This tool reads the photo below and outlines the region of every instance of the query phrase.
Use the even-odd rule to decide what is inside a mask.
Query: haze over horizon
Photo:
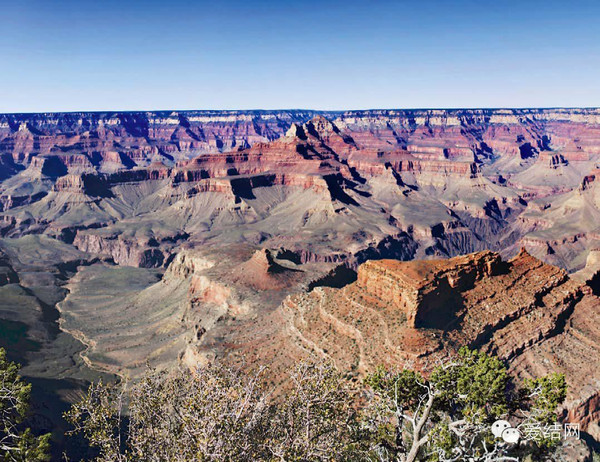
[[[585,0],[571,2],[505,1],[493,3],[468,0],[417,2],[308,1],[304,3],[226,0],[217,4],[210,2],[107,1],[100,4],[89,2],[28,0],[5,5],[0,24],[6,35],[0,46],[4,72],[0,76],[0,112],[31,112],[255,109],[305,108],[328,110],[387,108],[461,108],[588,107],[600,106],[600,90],[596,81],[600,66],[598,56],[600,4]]]
[[[76,109],[65,111],[5,111],[0,113],[4,115],[54,114],[75,114],[82,113],[91,114],[95,113],[99,114],[122,113],[166,113],[173,112],[177,113],[198,112],[211,112],[222,113],[229,112],[233,113],[258,112],[270,113],[285,112],[308,112],[330,114],[350,112],[405,111],[485,111],[512,110],[516,111],[539,110],[551,110],[555,109],[562,110],[580,109],[585,110],[600,110],[600,106],[526,106],[520,107],[516,106],[492,107],[433,107],[377,107],[365,108],[325,109],[305,107],[258,108],[229,108],[225,109],[213,108],[187,108],[183,109],[175,108],[159,108],[155,109],[151,108],[127,109],[97,109],[85,110]]]

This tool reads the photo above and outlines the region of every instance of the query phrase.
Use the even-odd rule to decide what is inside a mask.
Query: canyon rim
[[[334,361],[337,367],[359,379],[381,363],[396,367],[409,364],[424,370],[463,344],[500,356],[522,378],[553,372],[565,372],[570,389],[561,416],[579,424],[590,437],[599,439],[600,353],[600,109],[285,111],[221,111],[0,114],[0,274],[2,346],[24,366],[23,374],[45,390],[39,402],[68,403],[79,388],[102,375],[136,378],[148,366],[167,369],[179,364],[193,366],[217,360],[235,364],[263,364],[272,368],[272,384],[277,387],[286,368],[299,359],[316,356]],[[61,405],[42,405],[38,411],[52,424]]]

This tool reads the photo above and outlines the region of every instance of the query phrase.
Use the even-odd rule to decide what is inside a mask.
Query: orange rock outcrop
[[[403,311],[407,318],[407,322],[410,327],[419,327],[430,324],[432,318],[445,316],[443,312],[454,302],[455,291],[463,291],[473,287],[477,280],[499,274],[504,266],[499,255],[488,251],[448,260],[403,262],[394,260],[369,261],[359,267],[357,286],[383,302]]]
[[[300,271],[283,266],[276,261],[270,250],[266,249],[262,249],[256,251],[250,259],[243,263],[233,270],[233,281],[245,284],[258,290],[279,290],[291,285],[297,281]]]
[[[597,437],[600,430],[594,424],[599,411],[590,407],[600,400],[600,380],[596,373],[600,367],[600,298],[593,294],[592,287],[570,278],[564,270],[543,263],[523,250],[514,258],[504,263],[496,252],[481,252],[445,260],[403,262],[390,260],[370,261],[359,267],[357,281],[341,289],[321,287],[310,292],[289,297],[284,304],[297,343],[316,354],[332,358],[342,369],[364,374],[379,364],[417,367],[427,371],[463,345],[493,353],[506,360],[513,372],[520,377],[538,376],[554,372],[565,373],[569,387],[568,399],[564,407],[564,416],[581,423],[585,430]]]

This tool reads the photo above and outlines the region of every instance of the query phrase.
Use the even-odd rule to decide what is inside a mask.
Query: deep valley
[[[339,368],[358,378],[380,363],[409,364],[424,370],[464,344],[499,355],[520,378],[556,371],[566,373],[570,391],[562,412],[594,438],[600,439],[600,363],[600,109],[459,109],[453,110],[293,111],[195,111],[181,112],[0,114],[0,338],[10,357],[24,363],[24,375],[67,402],[89,381],[102,377],[137,377],[148,365],[163,369],[177,364],[198,365],[218,359],[238,364],[270,365],[273,385],[293,360],[313,355],[333,360]],[[38,409],[45,419],[57,418],[55,409]]]

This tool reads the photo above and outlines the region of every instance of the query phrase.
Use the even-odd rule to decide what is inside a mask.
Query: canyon
[[[180,362],[193,366],[221,358],[232,363],[270,365],[272,385],[280,387],[280,373],[296,359],[312,356],[328,359],[357,379],[380,363],[428,370],[463,344],[499,355],[520,378],[537,376],[553,371],[565,372],[570,388],[562,416],[581,423],[587,433],[599,440],[600,379],[597,375],[600,337],[600,109],[454,109],[448,110],[286,111],[173,111],[126,113],[0,114],[0,317],[9,354],[24,363],[24,373],[34,381],[53,381],[62,400],[68,402],[76,387],[99,376],[137,377],[149,364],[162,369]]]
[[[563,270],[540,261],[523,249],[512,259],[503,262],[499,254],[487,251],[441,260],[401,262],[396,260],[369,261],[359,267],[357,280],[341,289],[323,287],[288,297],[281,308],[288,318],[296,347],[309,350],[317,356],[333,358],[339,366],[360,376],[380,364],[411,367],[427,371],[456,354],[459,347],[464,345],[491,353],[506,360],[516,377],[531,378],[554,372],[565,373],[570,390],[562,411],[569,421],[580,423],[583,429],[596,438],[600,437],[599,416],[600,382],[596,372],[600,364],[600,299],[597,295],[597,287],[572,278]],[[595,272],[599,275],[600,267],[595,265]]]

